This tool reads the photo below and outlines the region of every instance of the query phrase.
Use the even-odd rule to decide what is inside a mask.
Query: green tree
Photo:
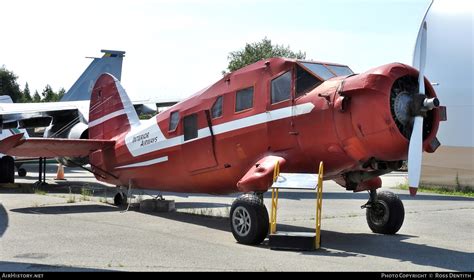
[[[301,51],[295,52],[292,51],[289,46],[286,47],[282,45],[272,45],[271,40],[265,37],[262,41],[249,44],[248,42],[243,49],[236,51],[230,52],[228,56],[229,63],[227,70],[232,72],[263,59],[266,59],[274,57],[280,57],[302,59],[306,59],[306,53]],[[223,71],[223,74],[227,73],[227,71]]]
[[[18,102],[20,101],[22,97],[22,93],[18,84],[17,81],[18,78],[13,72],[6,69],[4,65],[0,69],[0,95],[8,95],[12,98],[13,102]]]
[[[30,92],[28,83],[26,83],[25,86],[24,91],[23,89],[22,97],[20,101],[21,102],[28,103],[33,101],[32,96],[31,98],[31,94]]]
[[[61,88],[57,94],[57,101],[60,101],[65,94],[66,92],[67,91],[63,88]]]
[[[56,102],[60,100],[59,94],[55,93],[50,85],[49,84],[45,86],[45,88],[42,93],[43,99],[40,101],[43,102]],[[61,93],[64,94],[64,89],[63,89],[59,92],[63,92]]]
[[[33,96],[33,102],[37,102],[35,103],[41,102],[41,97],[37,90],[35,90],[35,94]]]

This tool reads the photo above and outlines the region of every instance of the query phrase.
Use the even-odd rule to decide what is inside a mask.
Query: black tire
[[[0,175],[0,183],[14,183],[15,175],[15,170],[14,161],[13,157],[9,156],[5,156],[1,158],[0,163],[0,170],[1,168]]]
[[[384,191],[377,194],[377,202],[372,205],[371,207],[366,209],[366,216],[368,224],[370,228],[374,233],[387,234],[394,234],[398,232],[402,225],[404,220],[404,215],[405,215],[403,203],[398,196],[391,192]]]
[[[19,168],[17,174],[18,172],[18,176],[21,177],[26,177],[27,173],[26,169],[22,168]]]
[[[233,202],[230,213],[230,224],[233,236],[237,241],[239,243],[247,245],[257,245],[263,242],[263,240],[267,237],[269,228],[269,218],[267,210],[265,206],[257,196],[249,194],[246,194],[239,197]]]
[[[117,206],[121,206],[126,205],[127,201],[127,197],[125,193],[122,192],[118,192],[114,197],[114,205]]]

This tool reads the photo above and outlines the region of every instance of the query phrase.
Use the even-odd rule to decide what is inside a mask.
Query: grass
[[[81,200],[84,201],[88,201],[92,200],[90,198],[93,194],[92,195],[92,190],[85,188],[81,188]]]
[[[34,192],[35,194],[40,195],[47,195],[47,192],[43,190],[37,189],[35,189]]]
[[[75,195],[70,195],[67,201],[67,203],[75,203],[76,202],[76,198]]]
[[[420,186],[418,189],[419,192],[430,193],[440,194],[445,195],[458,196],[474,198],[474,191],[472,188],[460,186],[460,185],[455,186],[457,187],[451,188],[440,186]],[[408,183],[403,183],[396,186],[397,189],[408,190],[409,188]]]
[[[72,190],[70,186],[69,189],[69,197],[67,201],[67,203],[75,203],[76,201],[75,195],[73,193],[72,195]]]

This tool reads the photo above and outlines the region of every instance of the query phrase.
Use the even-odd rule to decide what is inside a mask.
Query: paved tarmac
[[[405,180],[405,173],[394,173],[383,177],[384,189],[397,193],[403,201],[406,213],[404,225],[397,235],[386,236],[372,233],[366,223],[365,212],[359,208],[367,201],[368,195],[364,193],[353,194],[344,190],[332,182],[325,182],[324,191],[322,230],[322,250],[311,252],[278,251],[270,250],[265,242],[259,246],[246,246],[236,243],[230,231],[228,215],[231,203],[235,196],[220,196],[173,194],[165,193],[165,197],[176,201],[177,212],[148,214],[135,211],[124,211],[110,204],[115,191],[114,187],[96,183],[92,176],[79,169],[66,169],[67,182],[60,182],[45,189],[47,193],[31,193],[31,184],[36,181],[33,167],[29,167],[29,177],[17,180],[19,187],[0,187],[0,271],[452,271],[474,271],[474,199],[422,193],[415,198],[410,198],[406,191],[391,189]],[[315,218],[314,191],[286,191],[281,193],[278,218],[278,230],[311,231],[314,227]],[[155,192],[133,190],[135,200],[144,199]],[[55,178],[55,166],[48,168],[47,179]],[[270,200],[266,199],[268,210]]]

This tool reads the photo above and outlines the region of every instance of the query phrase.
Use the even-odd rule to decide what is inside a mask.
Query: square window
[[[271,102],[272,104],[287,100],[289,100],[291,96],[291,80],[292,78],[291,71],[289,71],[271,81]]]
[[[253,97],[254,89],[255,88],[252,87],[237,91],[236,96],[236,100],[235,111],[238,112],[248,109],[252,108],[253,106]]]

